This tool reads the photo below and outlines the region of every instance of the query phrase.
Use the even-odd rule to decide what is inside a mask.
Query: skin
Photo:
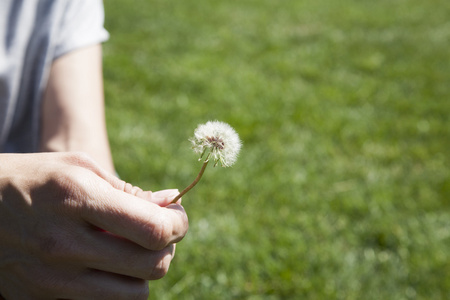
[[[180,241],[186,233],[188,225],[187,216],[180,204],[168,204],[178,191],[145,192],[117,178],[101,168],[86,155],[77,153],[0,155],[1,174],[0,183],[1,196],[0,201],[0,290],[5,299],[148,299],[148,280],[158,279],[165,275],[174,254],[174,243]]]
[[[167,190],[156,192],[144,191],[115,177],[104,122],[104,113],[101,74],[101,51],[98,45],[79,50],[57,59],[53,64],[42,108],[43,113],[41,150],[53,152],[26,154],[0,154],[0,254],[0,294],[6,299],[148,299],[148,281],[162,278],[167,272],[175,250],[175,244],[183,238],[188,229],[188,218],[180,202],[171,205],[171,200],[178,194],[178,190]]]
[[[44,95],[42,106],[41,143],[40,152],[54,151],[61,152],[74,151],[87,153],[106,170],[114,174],[114,170],[105,122],[102,65],[102,54],[101,45],[95,45],[71,52],[55,60],[51,68],[47,88]]]

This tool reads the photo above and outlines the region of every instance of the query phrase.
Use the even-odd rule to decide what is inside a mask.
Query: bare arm
[[[102,56],[101,45],[99,44],[71,52],[55,60],[52,66],[47,88],[44,97],[42,107],[42,130],[40,151],[78,151],[85,152],[97,161],[102,167],[110,172],[114,172],[113,164],[105,125],[102,64]]]

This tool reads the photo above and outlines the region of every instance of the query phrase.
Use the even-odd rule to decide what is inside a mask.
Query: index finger
[[[163,207],[138,197],[110,187],[98,197],[91,197],[83,207],[82,215],[83,219],[89,223],[114,234],[125,238],[150,250],[160,250],[172,243],[176,243],[182,239],[186,233],[188,228],[188,219],[184,208],[179,204],[173,204]]]

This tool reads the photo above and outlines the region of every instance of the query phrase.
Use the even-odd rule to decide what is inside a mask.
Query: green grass
[[[150,283],[151,299],[450,299],[450,21],[450,2],[446,0],[340,0],[250,0],[230,1],[106,0],[106,26],[112,37],[104,46],[105,87],[109,133],[116,166],[122,178],[145,189],[183,188],[193,180],[200,167],[187,141],[197,124],[216,119],[230,124],[240,133],[244,146],[238,162],[231,168],[208,168],[200,184],[183,198],[190,220],[190,231],[177,248],[177,254],[166,278]]]

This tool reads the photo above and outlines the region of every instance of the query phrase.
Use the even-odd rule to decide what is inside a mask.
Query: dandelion
[[[205,124],[202,124],[197,127],[194,133],[194,136],[191,140],[193,151],[200,155],[199,161],[204,161],[201,169],[195,180],[175,198],[172,201],[173,204],[197,184],[201,178],[210,160],[214,160],[214,166],[219,164],[223,167],[228,167],[234,164],[236,160],[242,144],[237,133],[231,126],[226,123],[217,121],[210,121]]]

